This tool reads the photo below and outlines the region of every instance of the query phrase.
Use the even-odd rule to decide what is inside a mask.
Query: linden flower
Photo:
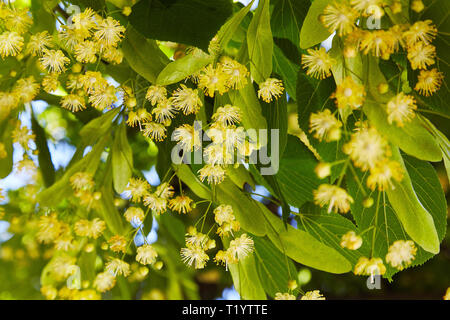
[[[156,85],[153,85],[148,88],[146,95],[146,98],[153,106],[160,103],[164,102],[167,98],[167,91],[165,87]]]
[[[58,256],[54,259],[50,265],[50,270],[57,280],[64,280],[75,273],[78,267],[75,265],[76,259],[75,257],[72,257],[65,255],[61,256]]]
[[[347,233],[342,236],[340,244],[341,247],[346,248],[350,250],[356,250],[360,248],[361,246],[363,241],[361,237],[357,235],[354,231],[348,231]]]
[[[58,220],[55,213],[50,215],[45,215],[40,217],[38,223],[38,231],[36,235],[37,240],[42,243],[49,243],[57,239],[61,231],[61,224]]]
[[[190,245],[193,245],[198,246],[205,250],[207,250],[215,248],[216,244],[215,245],[215,240],[211,240],[207,235],[197,231],[196,227],[192,226],[190,226],[187,231],[186,236],[186,243]]]
[[[195,269],[202,269],[205,267],[206,263],[209,259],[209,256],[208,256],[203,248],[197,245],[195,245],[187,244],[186,248],[182,248],[180,252],[181,256],[181,260],[188,265],[191,266],[193,265]]]
[[[365,257],[361,257],[358,261],[356,265],[355,264],[354,273],[357,275],[371,275],[369,276],[377,275],[381,275],[385,274],[386,270],[386,268],[381,258],[373,258],[369,259]]]
[[[379,162],[370,170],[370,174],[367,180],[367,186],[374,191],[377,186],[379,191],[384,191],[389,188],[394,189],[395,187],[391,180],[401,181],[403,178],[402,168],[400,164],[396,161],[392,161],[385,159]]]
[[[354,9],[348,5],[347,1],[342,1],[338,2],[336,1],[326,6],[323,13],[320,17],[322,24],[329,29],[330,33],[332,33],[336,31],[339,36],[342,36],[351,32],[355,27],[355,23],[358,16],[358,12]]]
[[[282,94],[284,89],[282,81],[278,79],[273,78],[269,78],[263,82],[259,84],[258,97],[259,98],[268,103],[269,103],[274,99],[272,98],[278,99]]]
[[[125,212],[124,214],[125,218],[128,222],[136,221],[137,220],[141,222],[144,220],[145,216],[144,212],[141,208],[135,207],[129,207]]]
[[[324,140],[327,142],[336,141],[340,139],[341,135],[341,131],[342,123],[332,115],[330,109],[326,109],[323,111],[311,114],[310,119],[310,133],[314,132],[314,137],[320,141]]]
[[[20,125],[17,125],[14,129],[12,133],[12,138],[14,143],[19,143],[25,150],[29,150],[29,144],[30,140],[34,140],[35,139],[35,135],[31,133],[31,132],[26,126],[20,127]]]
[[[0,143],[0,159],[2,159],[6,158],[8,154],[6,150],[5,144],[1,142]],[[1,197],[1,188],[0,190],[0,199]],[[3,200],[2,198],[1,200]]]
[[[296,297],[294,295],[287,293],[283,293],[277,292],[275,295],[274,299],[277,300],[296,300]]]
[[[418,42],[423,42],[428,45],[436,36],[438,31],[436,27],[433,25],[431,20],[426,20],[424,21],[418,21],[411,26],[408,30],[403,33],[403,36],[407,42],[408,46],[410,46]]]
[[[96,290],[100,292],[105,292],[110,290],[115,286],[116,282],[115,276],[108,272],[104,272],[97,274],[97,275],[94,281],[93,285]]]
[[[90,31],[96,27],[96,21],[95,17],[96,13],[90,8],[88,8],[83,12],[75,14],[72,18],[73,28],[78,36],[80,38],[84,40],[85,39],[89,37],[90,37]]]
[[[231,264],[235,264],[239,262],[232,256],[230,251],[229,250],[223,251],[224,250],[219,250],[216,255],[214,259],[214,263],[215,261],[217,265],[224,265],[226,266],[226,270],[228,270],[228,265]]]
[[[225,237],[229,235],[229,234],[233,234],[233,232],[236,232],[240,230],[240,223],[237,221],[232,221],[230,222],[223,222],[221,226],[217,228],[217,234],[221,237]]]
[[[409,240],[405,241],[406,240],[397,240],[389,247],[388,252],[386,256],[386,262],[390,264],[393,267],[399,269],[397,270],[402,270],[406,267],[410,265],[415,258],[417,252],[417,248],[415,246],[413,241]]]
[[[138,123],[140,128],[142,131],[142,124],[145,123],[150,122],[152,119],[151,113],[150,115],[145,108],[140,108],[136,111],[130,111],[128,115],[128,118],[126,122],[128,126],[135,127]]]
[[[75,47],[75,56],[76,60],[82,63],[92,63],[96,62],[97,58],[96,54],[98,50],[97,49],[97,44],[93,41],[85,41],[78,43]]]
[[[165,182],[164,182],[157,187],[155,194],[162,198],[166,199],[171,198],[174,194],[174,189],[169,183]]]
[[[249,72],[245,66],[230,58],[224,55],[220,60],[222,67],[223,73],[227,75],[226,84],[229,88],[238,90],[244,87],[248,83],[247,79],[249,75]]]
[[[375,128],[365,128],[363,127],[352,135],[350,140],[343,148],[344,153],[348,154],[353,161],[355,165],[365,171],[375,166],[375,164],[384,159],[390,152],[387,141],[379,134]]]
[[[33,56],[37,56],[35,55],[41,56],[46,49],[54,47],[53,46],[53,39],[51,35],[49,35],[48,31],[44,31],[32,35],[29,40],[27,44],[26,51],[27,54],[31,54]]]
[[[46,286],[42,286],[40,290],[41,294],[48,300],[52,300],[56,299],[57,295],[57,290],[53,286],[47,285]]]
[[[417,42],[417,43],[408,47],[408,52],[407,57],[411,64],[411,68],[414,70],[419,69],[426,69],[428,65],[433,65],[435,62],[434,58],[436,57],[436,48],[432,45],[425,44],[424,42]]]
[[[218,108],[214,114],[212,116],[212,120],[217,122],[224,126],[233,125],[241,121],[241,112],[239,107],[233,106],[228,104],[226,105]]]
[[[70,61],[64,54],[61,50],[45,50],[42,57],[40,58],[40,62],[44,68],[47,68],[50,73],[61,73],[65,71],[66,70],[65,65],[69,63]]]
[[[106,226],[105,222],[99,219],[100,218],[96,218],[91,221],[84,219],[77,221],[74,226],[75,233],[79,236],[83,236],[95,239],[97,239],[102,233],[105,230]]]
[[[362,13],[365,14],[369,13],[366,11],[372,7],[378,7],[382,5],[383,4],[383,0],[350,0],[350,3],[355,10],[357,10]]]
[[[386,60],[390,58],[388,57],[394,52],[396,40],[395,39],[390,31],[380,30],[374,31],[368,31],[364,32],[364,36],[361,41],[360,46],[361,51],[365,54],[371,53],[372,55],[377,57],[381,57]]]
[[[0,108],[6,111],[7,112],[12,109],[16,108],[19,102],[19,100],[17,97],[17,95],[11,92],[0,92]]]
[[[227,91],[226,83],[228,78],[226,74],[223,73],[222,69],[222,65],[218,64],[215,69],[212,64],[210,64],[202,70],[199,76],[198,87],[204,90],[204,91],[207,96],[214,97],[215,91],[218,91],[221,95]]]
[[[342,82],[342,83],[337,86],[336,92],[332,95],[336,100],[336,104],[339,109],[343,109],[347,107],[347,106],[353,109],[357,109],[362,105],[364,101],[365,93],[364,86],[356,83],[349,75]]]
[[[87,172],[78,172],[76,173],[70,177],[70,181],[71,185],[74,190],[90,190],[94,188],[94,183],[92,174],[91,174]]]
[[[123,60],[124,56],[123,52],[120,50],[116,48],[112,47],[108,47],[108,48],[102,51],[101,54],[102,58],[103,58],[108,62],[114,64],[121,64]]]
[[[152,264],[155,263],[156,259],[158,256],[157,252],[151,245],[145,244],[137,248],[137,250],[136,261],[144,265]]]
[[[174,198],[169,201],[169,208],[172,210],[176,211],[181,214],[185,214],[190,212],[192,209],[191,204],[193,200],[187,196],[182,195]]]
[[[109,47],[115,47],[122,37],[124,37],[124,32],[127,30],[122,26],[121,26],[119,22],[114,19],[110,17],[106,17],[108,18],[102,20],[98,26],[96,31],[94,35],[95,39],[101,43]]]
[[[220,166],[207,164],[202,168],[198,171],[200,180],[203,182],[206,178],[208,184],[218,184],[222,182],[224,180],[225,176],[225,170]]]
[[[245,233],[241,235],[241,236],[230,241],[229,248],[227,249],[233,257],[237,260],[241,260],[254,251],[254,241]]]
[[[229,164],[233,163],[233,154],[229,152],[228,151],[226,145],[220,144],[210,144],[209,146],[204,149],[204,155],[205,161],[207,164],[214,165],[218,165]]]
[[[91,71],[87,71],[85,74],[81,75],[77,78],[73,78],[74,81],[73,86],[68,86],[68,88],[73,89],[83,88],[88,94],[92,94],[98,90],[103,90],[108,84],[107,80],[103,78],[101,72]]]
[[[69,94],[61,98],[61,106],[66,109],[71,111],[72,112],[77,112],[86,109],[84,97],[74,94]]]
[[[166,137],[166,133],[167,129],[165,128],[163,124],[161,124],[153,122],[149,122],[144,124],[144,128],[142,131],[144,136],[156,141],[163,141]]]
[[[305,293],[306,294],[301,297],[301,300],[326,300],[324,296],[321,294],[319,290],[315,290],[313,291],[309,291]]]
[[[152,110],[152,114],[156,115],[155,116],[155,121],[162,124],[166,123],[175,117],[176,111],[177,113],[176,107],[167,100],[164,101],[159,103],[158,103],[157,107]]]
[[[42,86],[45,91],[49,93],[50,93],[56,90],[60,86],[60,82],[58,80],[58,74],[49,74],[45,76],[42,81]]]
[[[14,88],[14,91],[17,95],[20,100],[25,103],[30,102],[31,102],[39,92],[40,85],[36,82],[34,76],[29,76],[31,77],[20,79],[18,80]]]
[[[322,207],[328,204],[328,208],[327,212],[331,214],[331,211],[345,213],[350,210],[350,203],[354,202],[352,197],[343,189],[337,186],[332,185],[328,184],[321,184],[317,190],[314,190],[314,202]]]
[[[336,63],[335,59],[331,58],[327,52],[326,52],[325,48],[321,47],[320,49],[308,49],[307,52],[309,54],[302,54],[302,62],[303,68],[307,69],[306,74],[318,79],[323,79],[329,77],[331,74],[331,69],[332,65]]]
[[[148,194],[143,198],[143,202],[145,206],[147,206],[152,210],[158,215],[164,213],[167,209],[167,199],[160,197],[155,194]]]
[[[132,196],[132,200],[133,202],[137,202],[141,201],[142,197],[148,194],[149,190],[150,190],[150,186],[146,180],[138,178],[130,178],[129,184],[128,185],[125,190],[128,193]]]
[[[199,131],[192,126],[187,124],[185,124],[175,129],[172,135],[174,141],[177,141],[182,150],[188,152],[197,149],[201,146],[201,140]]]
[[[169,100],[171,105],[175,106],[178,110],[182,111],[186,115],[199,113],[198,112],[203,103],[198,95],[197,89],[193,89],[189,88],[182,84],[180,88],[173,92],[172,96]]]
[[[411,5],[411,9],[416,12],[418,13],[422,11],[425,7],[424,2],[423,4],[422,0],[412,0]]]
[[[400,127],[404,125],[405,122],[409,122],[415,115],[414,111],[417,107],[413,96],[406,95],[401,92],[389,101],[387,105],[388,121],[391,125],[394,121]]]
[[[21,36],[16,32],[3,32],[0,36],[0,54],[2,58],[3,59],[8,56],[16,56],[22,49],[24,42],[24,40],[22,36]]]
[[[127,241],[123,236],[117,235],[113,235],[108,241],[109,246],[112,251],[115,252],[121,252],[125,253],[126,251]]]
[[[450,300],[450,287],[448,288],[447,288],[446,292],[443,298],[445,300]]]
[[[10,31],[15,31],[20,34],[24,34],[29,28],[32,24],[33,23],[33,19],[29,16],[29,12],[26,8],[22,9],[18,9],[14,8],[11,11],[10,9],[6,17],[4,26]]]
[[[102,111],[113,104],[117,100],[116,93],[116,89],[114,86],[110,85],[108,86],[102,90],[95,90],[95,91],[89,98],[89,102],[97,109],[101,111]]]
[[[419,75],[418,80],[414,89],[424,96],[429,96],[438,91],[442,83],[444,77],[443,73],[439,72],[436,68],[429,70],[421,70]]]
[[[230,205],[221,205],[214,209],[214,214],[215,222],[219,225],[221,225],[226,222],[231,222],[235,220],[235,215],[234,217],[232,206]]]
[[[130,265],[124,261],[116,258],[114,258],[107,262],[105,266],[106,270],[110,272],[114,275],[122,275],[126,278],[130,273]]]

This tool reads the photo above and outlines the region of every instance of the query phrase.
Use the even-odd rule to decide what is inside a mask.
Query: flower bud
[[[321,162],[316,166],[315,171],[316,175],[321,179],[323,179],[327,177],[331,174],[331,168],[330,164]]]
[[[363,202],[363,206],[366,208],[370,208],[374,203],[374,202],[373,198],[369,197],[368,197],[364,199]]]

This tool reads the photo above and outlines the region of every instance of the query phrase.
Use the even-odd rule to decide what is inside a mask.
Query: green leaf
[[[125,38],[122,43],[122,49],[125,57],[132,69],[151,83],[156,83],[156,80],[159,74],[166,66],[170,61],[164,53],[159,48],[155,40],[149,40],[139,33],[132,27],[128,26]],[[145,2],[144,0],[139,3]]]
[[[251,75],[257,83],[264,82],[271,75],[272,70],[273,41],[270,23],[269,0],[260,0],[258,7],[255,12],[248,29],[247,36],[248,53],[249,53]]]
[[[252,0],[249,4],[241,9],[228,20],[219,30],[217,34],[219,41],[220,46],[223,50],[226,46],[233,37],[241,24],[246,15],[249,13],[250,9],[254,2],[254,0]]]
[[[319,18],[323,12],[326,6],[332,2],[332,0],[316,0],[312,2],[306,17],[303,23],[300,33],[300,48],[305,49],[311,47],[327,39],[331,34],[322,24]]]
[[[255,262],[257,271],[258,271],[261,283],[266,293],[271,297],[275,297],[275,294],[279,292],[288,292],[288,281],[296,279],[297,275],[297,271],[292,260],[280,252],[268,239],[264,238],[254,237],[255,253]]]
[[[330,110],[334,110],[335,107],[331,99],[329,98],[336,86],[333,78],[331,77],[319,81],[306,75],[302,70],[298,74],[296,91],[298,116],[299,127],[306,132],[308,131],[310,114],[316,112],[323,110],[327,106]]]
[[[379,132],[386,136],[389,141],[398,146],[405,152],[421,160],[434,161],[442,161],[442,154],[438,144],[434,138],[421,124],[419,120],[415,117],[403,127],[398,127],[395,123],[389,124],[387,120],[387,113],[380,105],[375,103],[366,101],[363,107],[363,110],[372,124],[376,127]]]
[[[299,65],[294,63],[286,57],[282,51],[278,46],[279,45],[274,45],[273,62],[273,66],[274,72],[279,74],[282,78],[287,92],[294,100],[297,100],[297,93],[296,89],[297,85],[297,75],[300,69]]]
[[[74,4],[79,5],[83,8],[91,8],[96,11],[98,11],[102,10],[105,6],[105,0],[72,0],[74,1],[70,1]]]
[[[254,254],[250,254],[236,264],[232,264],[228,265],[228,267],[232,277],[234,286],[237,291],[242,299],[247,300],[263,300],[267,299],[259,274],[255,272],[256,266]],[[223,239],[225,250],[229,245],[229,240]]]
[[[307,12],[310,5],[310,0],[271,0],[274,5],[271,21],[272,32],[274,37],[288,39],[298,47],[300,42],[300,31]]]
[[[36,137],[35,141],[38,152],[38,156],[39,168],[42,174],[45,186],[48,187],[54,183],[55,179],[55,169],[53,165],[50,153],[47,142],[46,134],[43,128],[39,124],[32,112],[31,124],[32,122],[32,130]]]
[[[255,129],[253,130],[266,129],[268,124],[262,114],[261,106],[255,92],[253,85],[250,83],[243,88],[239,90],[235,90],[228,92],[232,104],[239,107],[242,113],[242,117],[241,122],[245,129]],[[259,141],[257,135],[254,135],[249,131],[250,138],[255,141]]]
[[[370,192],[370,196],[376,201],[371,208],[365,208],[362,204],[366,196],[362,193],[358,183],[353,176],[347,176],[347,184],[350,195],[354,198],[354,202],[351,206],[351,212],[358,226],[359,234],[363,233],[363,246],[367,244],[371,249],[371,256],[384,259],[388,251],[388,247],[396,240],[411,240],[395,212],[392,205],[385,194],[377,191]],[[440,241],[444,238],[446,229],[446,202],[444,194],[435,170],[429,163],[404,155],[403,157],[407,171],[412,183],[412,187],[423,206],[432,216]],[[411,266],[420,265],[435,255],[417,246],[417,254]],[[398,270],[386,264],[387,270],[384,276],[390,279]],[[365,186],[367,176],[359,172],[358,178]],[[393,192],[399,191],[395,188]]]
[[[101,204],[99,212],[109,229],[113,234],[122,234],[123,228],[123,219],[117,208],[114,204],[113,177],[112,157],[113,156],[109,155],[106,164],[105,173],[100,189],[102,196],[100,200],[100,204]]]
[[[206,0],[172,0],[168,1],[154,0],[142,0],[132,7],[132,13],[129,17],[131,24],[140,32],[145,36],[151,39],[176,42],[195,46],[207,51],[209,43],[226,20],[232,13],[232,4],[230,0],[218,0],[214,1]]]
[[[213,57],[201,52],[195,52],[187,55],[168,64],[161,72],[158,76],[156,82],[159,85],[167,85],[179,82],[180,81],[195,73],[213,61]]]
[[[133,156],[131,148],[128,142],[126,127],[124,122],[122,122],[117,131],[112,147],[112,164],[113,178],[114,188],[118,193],[122,193],[126,187],[128,182],[132,175],[133,165]]]
[[[370,247],[368,243],[364,242],[361,248],[357,250],[349,250],[340,246],[341,238],[343,235],[349,231],[353,231],[358,234],[358,228],[348,219],[344,216],[334,213],[328,213],[324,210],[319,208],[312,203],[307,203],[300,209],[300,213],[296,217],[298,228],[307,232],[321,242],[336,250],[354,265],[362,255],[368,256]]]
[[[308,233],[302,230],[297,229],[289,225],[285,225],[280,219],[271,212],[262,204],[258,203],[264,214],[269,225],[268,230],[268,236],[272,242],[280,251],[296,261],[307,266],[320,270],[332,273],[344,273],[351,270],[352,266],[348,260],[335,250],[319,241]]]
[[[368,71],[368,84],[367,86],[371,96],[378,102],[366,101],[362,109],[372,124],[376,127],[379,132],[386,136],[389,141],[398,146],[405,152],[421,160],[434,161],[442,161],[442,155],[439,145],[433,136],[423,125],[420,120],[416,116],[402,127],[398,127],[395,123],[389,124],[387,118],[387,113],[383,105],[387,103],[394,95],[391,91],[383,95],[378,92],[377,88],[380,83],[386,83],[384,76],[380,70],[377,62],[373,57],[366,60]]]
[[[242,228],[257,236],[264,236],[267,231],[263,213],[262,213],[257,201],[253,200],[250,196],[245,194],[229,179],[225,179],[224,181],[216,186],[216,195],[218,204],[224,204],[231,205],[236,219],[240,224]]]
[[[314,173],[314,169],[317,164],[317,161],[312,154],[297,137],[289,135],[288,137],[287,148],[283,157],[280,162],[280,167],[277,178],[281,190],[288,204],[298,208],[300,208],[305,202],[313,200],[313,190],[319,186],[320,181]]]
[[[211,199],[211,190],[203,184],[193,172],[189,166],[185,164],[177,165],[173,164],[174,169],[177,175],[189,188],[193,192],[199,197],[205,199]]]
[[[56,206],[65,198],[73,194],[73,191],[70,184],[70,177],[77,172],[87,172],[94,175],[97,169],[101,159],[101,156],[110,139],[108,135],[104,135],[99,141],[99,142],[95,144],[90,152],[80,160],[79,160],[68,168],[62,177],[51,186],[38,194],[38,200],[41,206],[48,207]]]
[[[435,254],[439,253],[439,239],[433,218],[420,201],[417,196],[413,188],[411,180],[405,166],[402,158],[398,149],[394,148],[393,153],[393,158],[401,163],[404,170],[405,174],[401,182],[393,182],[395,189],[388,189],[386,193],[392,206],[393,207],[398,218],[401,222],[405,230],[411,238],[421,246],[425,250]]]
[[[250,173],[243,165],[239,165],[237,168],[233,166],[227,166],[226,169],[226,174],[227,176],[238,188],[243,189],[246,183],[250,185],[254,190],[255,186],[255,183]]]
[[[112,122],[117,115],[120,111],[120,108],[115,108],[111,110],[92,120],[83,127],[80,131],[80,136],[82,141],[85,146],[92,145],[102,136],[108,132],[112,126]]]
[[[13,168],[13,151],[12,132],[14,128],[13,125],[6,120],[0,126],[2,132],[0,142],[4,144],[5,149],[6,153],[6,157],[0,159],[0,179],[2,179],[9,175]]]

